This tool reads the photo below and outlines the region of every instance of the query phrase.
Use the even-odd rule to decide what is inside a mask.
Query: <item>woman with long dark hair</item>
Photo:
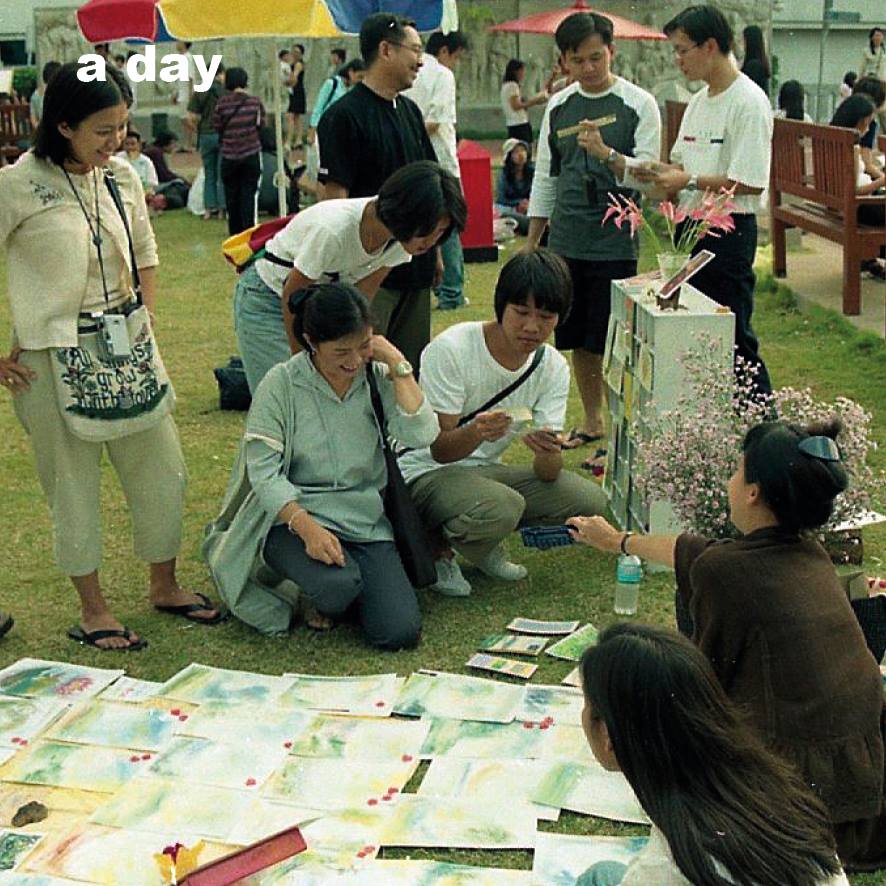
[[[759,26],[755,25],[749,25],[743,29],[744,57],[741,71],[760,87],[768,97],[769,96],[771,71],[770,63],[766,52],[763,34]]]
[[[184,591],[176,580],[176,560],[180,547],[186,471],[175,422],[168,412],[169,389],[156,398],[158,377],[147,377],[133,357],[137,346],[145,353],[154,346],[147,320],[132,341],[127,319],[138,312],[152,318],[156,307],[157,252],[140,179],[126,161],[115,157],[126,131],[131,93],[120,72],[108,64],[106,80],[81,81],[79,63],[64,64],[49,81],[34,147],[14,165],[0,171],[0,240],[8,253],[9,296],[15,345],[9,357],[0,359],[0,382],[14,395],[13,406],[33,449],[38,477],[51,511],[56,562],[79,594],[80,620],[67,634],[76,641],[104,650],[139,650],[147,643],[113,616],[98,575],[102,557],[101,462],[106,451],[129,503],[135,554],[148,563],[149,600],[155,608],[201,623],[217,623],[222,617],[205,596]],[[84,346],[103,331],[113,331],[114,364],[132,378],[129,389],[108,387],[98,366]],[[87,435],[80,421],[91,416],[96,424]],[[72,367],[57,376],[57,366]],[[140,287],[142,308],[134,293]]]
[[[653,825],[648,843],[627,867],[608,861],[593,867],[577,881],[580,886],[651,886],[733,886],[746,883],[755,886],[845,886],[825,806],[807,788],[793,768],[767,750],[725,694],[708,662],[693,644],[671,630],[643,625],[616,624],[602,632],[597,645],[585,651],[580,666],[585,703],[581,720],[594,756],[607,770],[623,772]]]
[[[861,140],[870,130],[876,111],[875,101],[868,95],[859,91],[843,101],[837,108],[830,122],[831,126],[853,129],[857,131]],[[886,186],[886,174],[877,168],[872,169],[873,176],[866,170],[862,150],[857,155],[856,192],[860,195],[869,195],[874,194]],[[886,200],[882,200],[878,203],[871,203],[859,206],[857,213],[858,221],[863,224],[882,227],[886,218]],[[875,258],[862,260],[861,269],[875,279],[886,280],[886,268],[882,262]],[[886,257],[886,245],[880,251],[880,258]]]
[[[528,113],[528,109],[537,105],[544,104],[547,100],[547,93],[543,91],[527,99],[523,98],[521,92],[526,70],[525,62],[512,57],[508,62],[504,73],[500,96],[508,137],[524,141],[531,148],[533,141],[533,134]]]
[[[775,117],[809,122],[813,122],[811,118],[805,111],[805,92],[801,83],[796,80],[787,80],[781,85],[778,96],[778,108],[775,113]]]
[[[515,219],[518,233],[525,236],[529,228],[528,206],[534,175],[534,164],[529,160],[529,144],[517,139],[509,138],[504,143],[502,148],[503,166],[498,179],[496,191],[496,208],[502,217]]]
[[[600,517],[571,518],[576,540],[606,551],[627,552],[676,569],[678,623],[706,655],[727,695],[746,710],[750,721],[770,749],[795,765],[830,812],[840,857],[846,869],[871,870],[886,867],[886,817],[884,813],[884,700],[880,671],[828,555],[812,534],[829,520],[835,498],[849,485],[838,447],[839,422],[805,428],[773,420],[753,427],[744,438],[742,456],[727,488],[730,518],[740,535],[737,539],[716,541],[692,534],[639,536],[617,530]]]

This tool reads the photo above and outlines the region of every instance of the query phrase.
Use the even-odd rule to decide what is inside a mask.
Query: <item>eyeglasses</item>
[[[387,41],[390,45],[405,48],[417,56],[421,56],[424,51],[424,47],[421,45],[416,46],[399,42]]]
[[[673,46],[673,52],[677,57],[682,58],[695,48],[696,48],[700,45],[696,43],[694,43],[689,46],[683,47]]]

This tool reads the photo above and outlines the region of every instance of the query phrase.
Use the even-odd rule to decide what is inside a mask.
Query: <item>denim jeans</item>
[[[253,263],[239,278],[234,295],[234,326],[250,392],[254,394],[259,383],[271,367],[290,358],[291,353],[284,325],[281,300],[260,278]]]
[[[225,210],[225,202],[224,189],[221,178],[221,157],[219,147],[219,137],[217,133],[200,133],[198,137],[198,143],[204,171],[204,210]]]
[[[444,266],[442,281],[435,293],[438,300],[438,307],[442,309],[454,309],[464,304],[463,288],[464,282],[464,261],[463,252],[458,232],[453,230],[449,237],[440,243],[440,247]]]

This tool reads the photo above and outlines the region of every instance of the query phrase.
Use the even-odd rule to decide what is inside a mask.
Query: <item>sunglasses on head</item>
[[[807,437],[798,443],[798,449],[805,454],[811,457],[824,461],[833,462],[837,462],[841,461],[841,455],[838,447],[835,441],[829,437],[820,435]]]

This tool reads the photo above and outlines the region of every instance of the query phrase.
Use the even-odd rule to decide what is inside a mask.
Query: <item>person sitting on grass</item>
[[[497,182],[495,207],[501,217],[514,219],[517,223],[517,232],[524,237],[528,232],[529,226],[528,207],[534,172],[534,165],[529,159],[529,147],[525,142],[511,138],[504,142],[502,148],[503,166]]]
[[[123,144],[123,150],[117,154],[118,157],[127,161],[140,180],[144,191],[146,203],[151,207],[158,183],[157,173],[152,162],[142,151],[142,139],[140,133],[133,129],[128,129]]]
[[[576,881],[577,886],[689,886],[693,884],[753,884],[757,886],[849,886],[840,866],[825,807],[790,766],[767,749],[723,691],[705,657],[686,639],[666,628],[621,623],[609,626],[583,655],[580,665],[584,702],[582,726],[594,756],[606,770],[623,772],[653,824],[648,842],[627,866],[618,862],[597,862]]]
[[[547,249],[513,256],[502,269],[495,290],[495,319],[461,323],[447,329],[430,342],[421,359],[421,386],[438,416],[442,433],[430,447],[401,455],[400,464],[416,505],[428,529],[445,540],[470,563],[492,578],[508,581],[524,579],[526,568],[508,560],[501,542],[519,525],[560,524],[575,514],[604,512],[605,498],[598,484],[563,469],[560,434],[564,425],[570,378],[567,361],[547,340],[571,308],[572,283],[565,261]],[[437,561],[437,592],[452,596],[467,596],[472,590],[453,557],[441,556]],[[501,464],[501,456],[518,435],[532,454],[531,465]],[[493,404],[489,402],[507,389],[511,392]]]
[[[298,584],[308,602],[306,624],[316,630],[326,630],[350,609],[356,609],[366,637],[375,646],[391,650],[417,645],[420,629],[420,613],[416,597],[393,542],[392,528],[383,508],[382,491],[388,482],[379,430],[371,403],[368,371],[374,374],[390,435],[408,446],[428,446],[438,435],[439,425],[401,352],[382,336],[373,335],[368,300],[357,288],[341,282],[313,286],[299,292],[292,329],[302,350],[286,362],[272,367],[254,393],[243,442],[222,512],[203,546],[214,578],[235,615],[267,634],[287,630],[294,601],[281,599],[252,580],[252,569],[259,558],[279,576]]]
[[[355,285],[371,301],[392,267],[410,262],[413,255],[427,253],[450,229],[463,230],[468,213],[458,180],[432,161],[419,161],[405,166],[386,179],[377,196],[327,200],[299,213],[265,245],[265,255],[248,268],[238,280],[234,298],[235,327],[249,387],[254,392],[270,367],[289,358],[300,347],[292,331],[291,297],[316,282],[328,282],[334,279]]]
[[[755,426],[745,436],[741,459],[727,486],[730,520],[741,535],[737,539],[715,541],[692,534],[639,536],[617,530],[599,516],[569,519],[576,540],[604,551],[629,553],[676,569],[678,623],[706,655],[728,697],[743,708],[769,748],[795,765],[829,810],[840,858],[847,870],[873,870],[886,866],[886,817],[884,813],[884,703],[882,681],[877,662],[884,652],[882,645],[872,653],[827,553],[812,534],[830,519],[835,497],[847,487],[848,480],[836,442],[840,428],[837,422],[805,428],[775,420]]]

